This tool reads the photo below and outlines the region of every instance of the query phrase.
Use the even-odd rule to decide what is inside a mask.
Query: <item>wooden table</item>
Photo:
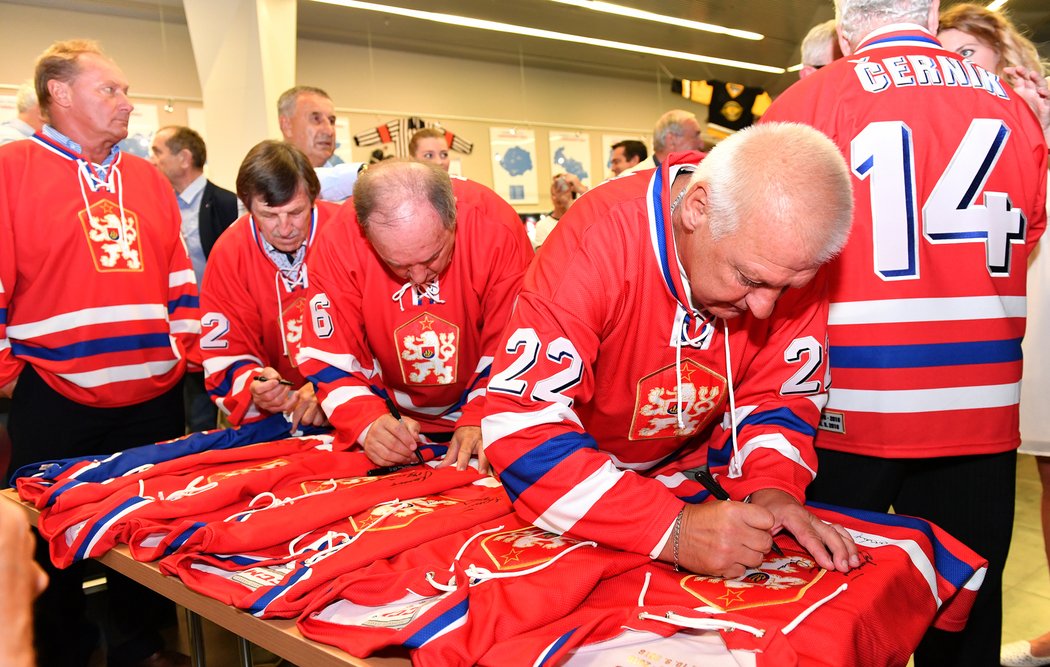
[[[190,590],[176,578],[163,575],[155,564],[136,561],[129,554],[126,546],[121,546],[96,559],[108,567],[119,572],[185,608],[190,612],[190,643],[196,654],[200,649],[199,636],[191,636],[199,631],[199,619],[194,620],[193,615],[198,615],[228,630],[244,640],[255,644],[297,665],[308,667],[384,666],[401,667],[411,664],[406,652],[393,652],[371,657],[365,660],[354,657],[339,649],[304,638],[297,629],[294,620],[263,620],[223,603]],[[20,501],[14,489],[3,489],[0,494],[4,501],[16,503],[23,509],[31,525],[36,526],[39,510]],[[193,655],[195,665],[203,665],[203,655]],[[248,656],[246,664],[251,664]]]

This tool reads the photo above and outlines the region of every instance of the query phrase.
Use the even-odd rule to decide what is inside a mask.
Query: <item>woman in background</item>
[[[941,13],[938,37],[943,46],[1006,80],[1030,105],[1042,124],[1045,133],[1050,139],[1050,98],[1043,65],[1033,44],[1019,33],[1005,16],[979,5],[966,3],[953,6]],[[1021,453],[1035,455],[1042,486],[1041,511],[1044,545],[1050,562],[1050,421],[1041,414],[1046,397],[1050,391],[1050,359],[1038,345],[1050,335],[1050,306],[1047,302],[1047,291],[1050,287],[1050,261],[1047,237],[1045,232],[1030,258],[1027,283],[1027,329],[1023,344],[1024,364],[1020,409]],[[1037,638],[1004,644],[1001,650],[1001,664],[1008,667],[1050,665],[1050,631]]]
[[[441,167],[444,171],[448,172],[450,163],[449,154],[449,145],[444,131],[436,128],[425,128],[416,132],[411,138],[409,144],[409,155],[416,161],[432,163]]]

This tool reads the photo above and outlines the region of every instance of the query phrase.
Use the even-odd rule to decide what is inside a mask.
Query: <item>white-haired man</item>
[[[0,145],[29,137],[42,129],[44,122],[40,109],[33,81],[31,80],[19,87],[16,96],[16,106],[17,116],[0,124]]]
[[[486,452],[520,514],[544,529],[669,561],[694,572],[735,577],[761,562],[780,530],[790,531],[824,568],[846,571],[859,565],[855,546],[844,530],[817,521],[801,504],[815,467],[812,439],[826,393],[826,297],[818,270],[846,241],[852,212],[847,169],[836,148],[821,135],[799,124],[746,129],[721,144],[698,164],[700,153],[682,154],[646,178],[615,179],[579,198],[531,267],[493,364],[482,427]],[[734,502],[693,504],[702,490],[682,472],[707,462]]]
[[[838,43],[835,20],[831,19],[815,26],[807,33],[800,47],[802,67],[799,71],[799,79],[807,77],[842,56]]]
[[[1001,577],[1010,542],[1013,518],[1022,338],[1025,330],[1026,259],[1045,228],[1047,152],[1041,129],[1025,103],[995,75],[940,47],[936,37],[939,5],[929,0],[849,0],[837,2],[837,24],[844,57],[794,85],[774,103],[764,119],[801,121],[819,128],[837,144],[853,168],[855,224],[849,244],[830,269],[831,296],[829,331],[834,382],[817,439],[821,474],[809,492],[814,499],[867,509],[915,515],[936,523],[990,561],[986,576],[963,632],[929,631],[916,653],[916,665],[998,665],[1001,627]]]
[[[672,152],[697,151],[702,150],[701,127],[694,113],[678,109],[674,109],[667,112],[658,119],[653,132],[653,160],[658,167]]]

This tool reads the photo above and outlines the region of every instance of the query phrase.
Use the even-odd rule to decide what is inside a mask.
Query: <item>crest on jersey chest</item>
[[[112,201],[102,200],[91,205],[88,209],[80,211],[78,214],[96,271],[101,272],[139,272],[143,270],[139,223],[137,214],[125,208],[122,221],[121,208]]]
[[[303,296],[298,296],[284,307],[281,317],[281,327],[288,359],[293,367],[297,367],[296,358],[299,350],[302,337],[302,323],[306,300]]]
[[[427,311],[394,330],[394,336],[404,383],[415,385],[445,385],[455,383],[457,378],[459,334],[459,327]]]
[[[370,530],[376,531],[401,529],[421,518],[429,515],[440,509],[463,504],[462,500],[439,495],[416,498],[394,504],[384,503],[350,517],[349,521],[354,530],[358,533]]]
[[[579,542],[571,538],[548,532],[534,526],[499,532],[484,538],[481,543],[482,550],[494,569],[501,571],[515,571],[531,568],[548,562]]]
[[[702,429],[720,412],[727,384],[725,378],[693,360],[686,359],[681,362],[681,385],[679,389],[675,365],[671,364],[642,378],[636,385],[636,400],[629,439],[634,440],[690,436]],[[681,395],[682,429],[678,425],[679,391]]]
[[[785,556],[781,557],[771,552],[758,568],[748,568],[743,576],[732,579],[694,575],[686,576],[679,581],[683,589],[709,606],[728,611],[795,602],[801,599],[824,575],[826,571],[818,567],[808,554],[785,547]]]
[[[219,482],[225,479],[242,475],[283,467],[290,464],[289,460],[280,458],[239,469],[219,472],[212,474],[207,477],[207,482]]]

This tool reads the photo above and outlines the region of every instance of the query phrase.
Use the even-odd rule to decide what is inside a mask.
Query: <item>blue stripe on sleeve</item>
[[[931,344],[870,346],[830,346],[829,359],[833,368],[870,368],[881,369],[914,368],[1014,362],[1022,359],[1021,338],[1003,340]]]
[[[802,419],[789,409],[785,407],[770,410],[757,411],[752,413],[738,423],[738,429],[742,429],[747,426],[762,425],[770,425],[793,431],[812,437],[816,435],[816,428]]]
[[[545,649],[535,664],[539,667],[549,664],[549,659],[560,650],[560,649],[580,627],[576,627],[561,636]]]
[[[590,434],[570,432],[554,437],[535,447],[515,461],[500,474],[500,479],[508,493],[511,502],[515,502],[520,495],[559,463],[581,449],[598,449],[596,442]]]
[[[164,556],[168,556],[175,552],[193,535],[201,529],[205,527],[206,523],[198,521],[194,523],[175,538],[165,549]]]
[[[185,294],[176,299],[168,302],[168,310],[169,314],[173,313],[179,308],[199,308],[199,297],[189,294]]]
[[[171,344],[168,333],[145,334],[109,337],[83,341],[54,348],[31,346],[12,341],[11,348],[14,354],[19,357],[55,361],[68,361],[103,354],[147,349],[170,348]]]
[[[243,359],[232,363],[226,370],[222,382],[213,389],[207,391],[208,397],[225,397],[232,390],[233,378],[239,370],[246,365],[255,364],[255,361]]]
[[[811,501],[807,501],[807,505],[832,511],[875,524],[909,528],[923,533],[929,540],[933,547],[935,568],[938,574],[959,590],[975,575],[975,570],[956,556],[941,542],[936,537],[930,524],[925,520],[908,516],[882,513],[843,507]]]
[[[332,366],[326,366],[316,373],[307,377],[307,380],[313,384],[315,388],[320,384],[327,384],[335,382],[344,378],[350,377],[351,374],[336,367]]]

